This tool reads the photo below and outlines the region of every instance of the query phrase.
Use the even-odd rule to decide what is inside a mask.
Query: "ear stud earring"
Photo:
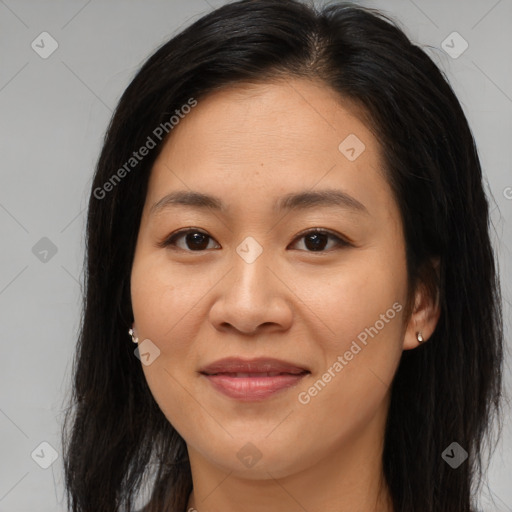
[[[415,335],[417,335],[417,339],[420,344],[424,343],[426,340],[425,341],[421,333],[422,332],[419,332]]]
[[[128,332],[132,338],[133,343],[137,344],[138,342],[138,337],[137,339],[134,335],[134,331],[131,327]]]

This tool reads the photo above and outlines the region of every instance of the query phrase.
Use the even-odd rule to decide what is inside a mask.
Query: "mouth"
[[[205,377],[215,390],[230,398],[242,401],[260,401],[268,398],[278,393],[295,386],[307,375],[311,373],[308,369],[297,364],[275,359],[262,358],[249,360],[245,360],[238,358],[227,358],[215,362],[201,369],[199,373]]]

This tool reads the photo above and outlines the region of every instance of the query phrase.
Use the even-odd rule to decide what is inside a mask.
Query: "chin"
[[[220,444],[213,452],[211,445],[203,447],[201,451],[202,457],[206,458],[214,465],[223,471],[237,477],[252,480],[265,480],[271,478],[282,478],[303,470],[317,462],[311,455],[297,450],[297,442],[284,443],[282,439],[275,439],[271,441],[262,435],[260,440],[252,438],[252,442],[246,435],[242,441],[229,438],[229,442]],[[317,449],[315,455],[320,461],[321,455]]]

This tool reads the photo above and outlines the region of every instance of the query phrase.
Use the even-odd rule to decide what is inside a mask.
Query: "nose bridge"
[[[272,265],[273,255],[254,239],[248,237],[238,246],[233,254],[232,267],[210,311],[210,320],[218,329],[222,329],[229,325],[246,334],[254,333],[261,325],[272,325],[281,329],[288,328],[292,319],[292,314],[287,300],[281,296],[283,288],[271,269]]]
[[[263,247],[254,237],[248,236],[236,247],[236,253],[233,258],[234,274],[236,284],[233,290],[237,296],[237,300],[252,301],[265,300],[265,298],[268,288],[272,286],[271,279],[271,271],[267,268],[271,256],[270,252]]]

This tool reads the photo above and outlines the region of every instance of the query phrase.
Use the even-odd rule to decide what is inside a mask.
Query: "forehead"
[[[376,149],[377,142],[359,115],[362,111],[352,102],[340,98],[338,94],[322,82],[291,78],[287,80],[257,84],[238,84],[211,94],[200,100],[192,112],[184,117],[173,131],[167,145],[170,150],[184,139],[192,136],[200,156],[207,148],[212,155],[219,158],[224,152],[233,160],[233,150],[242,151],[243,156],[266,156],[274,159],[298,157],[302,154],[337,151],[340,142],[350,135],[356,136],[372,149]],[[276,153],[263,153],[265,148],[274,149]]]
[[[246,208],[256,202],[261,205],[262,199],[272,199],[272,205],[277,204],[277,197],[293,191],[320,188],[341,188],[364,204],[374,202],[376,194],[391,194],[384,176],[378,141],[364,122],[353,104],[343,100],[325,84],[302,79],[292,79],[262,84],[241,84],[215,92],[198,101],[197,106],[174,127],[153,167],[150,178],[147,206],[151,207],[166,194],[178,190],[210,192],[215,196],[224,197],[227,205],[233,201],[242,202]]]

